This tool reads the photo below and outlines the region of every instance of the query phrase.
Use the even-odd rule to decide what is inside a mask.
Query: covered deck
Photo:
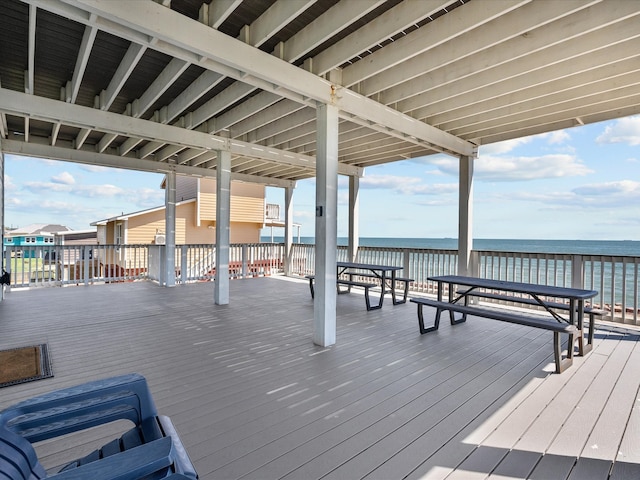
[[[392,306],[388,298],[381,310],[367,312],[359,292],[337,298],[337,343],[328,349],[313,344],[313,305],[306,282],[280,276],[232,281],[229,289],[236,300],[228,305],[214,305],[212,283],[199,283],[163,288],[149,282],[11,291],[0,305],[0,336],[7,347],[47,342],[50,348],[55,377],[2,389],[0,408],[40,393],[94,379],[134,371],[147,377],[159,411],[171,417],[202,479],[352,479],[429,478],[467,479],[494,478],[577,479],[640,478],[638,389],[640,385],[640,332],[623,325],[598,325],[594,350],[561,375],[554,374],[550,333],[475,317],[456,327],[445,323],[437,333],[419,335],[414,304]],[[113,431],[100,430],[38,446],[39,454],[48,468],[80,455],[123,426],[113,425]]]

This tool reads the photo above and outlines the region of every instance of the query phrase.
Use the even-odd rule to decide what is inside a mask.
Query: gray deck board
[[[583,358],[576,356],[573,366],[560,375],[552,374],[552,347],[549,332],[472,317],[466,323],[452,326],[445,321],[437,332],[419,335],[415,306],[386,303],[381,310],[366,312],[360,292],[338,297],[338,343],[326,349],[312,344],[313,307],[306,282],[274,277],[231,281],[231,305],[215,306],[210,282],[165,289],[148,282],[12,291],[0,305],[0,345],[4,348],[46,341],[50,347],[55,378],[1,389],[0,408],[40,393],[102,377],[136,371],[147,377],[159,411],[171,417],[202,479],[366,479],[523,478],[578,478],[583,470],[594,478],[605,480],[604,472],[622,451],[616,478],[635,478],[640,459],[637,443],[640,415],[635,405],[640,383],[639,334],[624,327],[599,327],[593,352]],[[41,444],[37,449],[47,467],[63,464],[117,434],[126,425],[118,424],[77,436]],[[591,444],[607,445],[593,454]],[[571,443],[571,449],[557,448]]]

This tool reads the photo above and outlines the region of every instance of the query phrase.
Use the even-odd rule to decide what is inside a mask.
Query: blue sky
[[[475,166],[474,187],[474,238],[640,240],[640,115],[481,147]],[[160,189],[162,175],[5,155],[6,226],[22,226],[32,223],[60,223],[75,229],[88,229],[92,221],[162,205],[165,193]],[[429,238],[457,237],[458,160],[444,154],[367,168],[360,184],[360,237],[406,237]],[[312,236],[314,231],[315,180],[298,181],[294,196],[294,220],[302,225],[302,236]],[[342,176],[339,183],[338,235],[347,236],[348,183]],[[284,195],[281,189],[267,188],[267,202],[283,204]]]

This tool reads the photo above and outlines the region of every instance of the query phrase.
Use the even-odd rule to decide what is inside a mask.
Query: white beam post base
[[[355,262],[356,260],[359,247],[359,177],[355,176],[349,176],[349,221],[348,256],[350,261]]]
[[[473,244],[473,168],[474,156],[459,156],[459,213],[458,246],[458,275],[474,275],[471,259]]]
[[[294,187],[287,187],[285,190],[285,213],[284,258],[284,268],[286,276],[292,276],[292,268],[291,261],[293,238],[293,199]]]
[[[338,108],[332,105],[320,104],[317,109],[317,142],[316,165],[316,208],[315,241],[316,245],[315,276],[314,322],[313,343],[325,347],[336,343],[336,262],[337,236],[337,202],[338,148]]]
[[[165,286],[172,287],[176,285],[175,258],[175,236],[176,214],[176,172],[172,170],[166,174],[165,205],[165,257],[165,261],[164,265],[165,273]]]
[[[216,203],[216,227],[215,231],[216,239],[216,267],[215,284],[214,288],[215,292],[215,303],[218,305],[225,305],[229,304],[229,262],[230,254],[229,250],[230,236],[230,198],[231,154],[227,151],[218,151],[217,164]]]

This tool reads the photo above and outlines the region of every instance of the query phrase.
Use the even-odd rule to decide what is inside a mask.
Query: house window
[[[13,238],[11,237],[5,237],[6,242],[9,243],[13,243]]]
[[[115,227],[115,243],[116,245],[120,245],[122,244],[123,234],[123,225],[121,224],[116,224]]]

